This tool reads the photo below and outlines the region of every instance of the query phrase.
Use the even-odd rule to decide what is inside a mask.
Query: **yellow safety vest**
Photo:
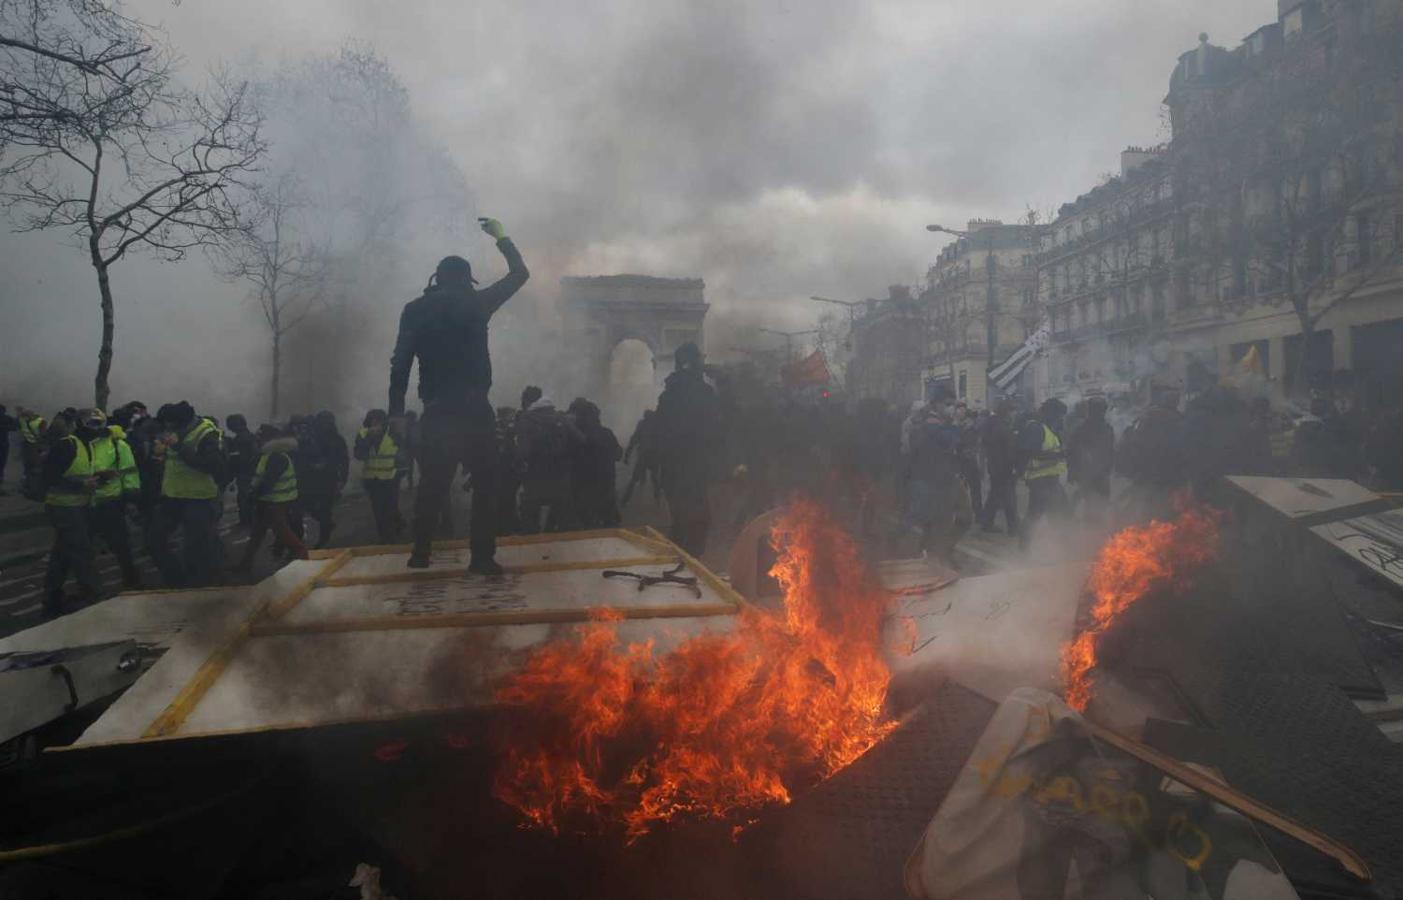
[[[109,433],[91,441],[89,446],[94,474],[109,471],[116,472],[116,477],[100,482],[93,495],[93,503],[99,503],[119,499],[124,493],[135,494],[140,492],[140,477],[130,446],[124,439],[124,431],[118,426],[110,426]]]
[[[1063,476],[1067,475],[1067,467],[1064,459],[1060,458],[1052,459],[1040,459],[1035,457],[1028,465],[1025,474],[1025,481],[1031,481],[1041,478]],[[1062,442],[1055,432],[1043,423],[1043,439],[1041,450],[1043,454],[1059,453],[1062,448]]]
[[[46,421],[42,416],[34,415],[20,420],[20,433],[24,442],[31,445],[36,445],[40,441]]]
[[[45,504],[49,506],[62,507],[87,507],[91,501],[91,490],[84,486],[73,484],[69,479],[79,480],[91,477],[93,473],[92,457],[88,447],[78,438],[70,435],[63,438],[63,441],[72,442],[76,448],[73,460],[63,474],[63,479],[48,486],[45,497]]]
[[[277,480],[257,497],[258,501],[273,503],[282,503],[294,501],[299,497],[295,468],[289,455],[284,451],[266,452],[261,454],[255,469],[255,483],[261,482],[265,473],[268,460],[274,455],[282,456],[286,462],[286,466]]]
[[[162,480],[161,495],[167,498],[180,499],[213,500],[219,496],[218,486],[213,476],[192,468],[181,459],[179,452],[183,447],[194,453],[201,442],[210,434],[218,434],[218,430],[206,418],[200,418],[181,441],[167,450]]]
[[[362,477],[367,480],[392,480],[395,476],[397,468],[396,463],[399,448],[387,428],[378,445],[370,448],[366,459],[363,464]],[[358,431],[358,437],[365,438],[368,434],[368,429],[363,428]]]

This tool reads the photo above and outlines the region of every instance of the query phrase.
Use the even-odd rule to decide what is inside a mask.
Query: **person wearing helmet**
[[[388,414],[392,419],[403,415],[411,366],[418,359],[419,395],[425,408],[420,422],[418,457],[421,473],[415,509],[414,548],[407,565],[420,569],[429,565],[432,538],[449,502],[449,489],[459,463],[469,471],[480,498],[496,497],[498,456],[494,412],[487,396],[493,380],[488,345],[488,321],[528,280],[529,271],[501,223],[493,219],[479,219],[483,231],[494,238],[509,267],[506,277],[478,291],[469,262],[458,255],[442,258],[422,296],[404,306],[391,362]],[[473,502],[470,529],[471,572],[495,577],[503,573],[496,561],[496,503]]]
[[[80,604],[92,603],[100,598],[101,583],[90,533],[89,509],[98,480],[94,475],[90,450],[85,442],[76,434],[76,422],[60,412],[49,425],[46,436],[49,445],[44,455],[42,473],[46,514],[53,531],[53,539],[46,572],[44,598],[42,602],[44,615],[51,618],[62,614],[69,603],[63,587],[70,571],[77,577]]]
[[[657,406],[657,433],[661,481],[671,519],[669,538],[696,557],[705,551],[710,521],[708,499],[710,486],[718,475],[723,424],[718,396],[704,378],[703,359],[700,349],[695,343],[687,342],[678,347],[674,355],[675,371],[666,378]]]
[[[110,425],[102,411],[97,409],[80,410],[78,437],[86,442],[92,459],[93,475],[98,480],[92,496],[91,527],[93,534],[102,539],[117,559],[124,588],[134,589],[142,586],[134,560],[126,520],[126,504],[137,500],[140,495],[140,478],[133,452],[125,438],[125,432],[120,426]]]

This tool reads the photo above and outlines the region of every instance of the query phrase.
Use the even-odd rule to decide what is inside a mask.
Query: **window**
[[[962,400],[967,399],[967,370],[960,370],[958,373],[958,398]]]

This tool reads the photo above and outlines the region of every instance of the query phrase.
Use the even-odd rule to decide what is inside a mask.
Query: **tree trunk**
[[[270,419],[276,421],[279,411],[280,378],[281,368],[281,333],[275,330],[272,339],[272,358],[270,392]]]
[[[107,264],[103,262],[95,239],[90,239],[90,256],[97,275],[102,316],[102,330],[97,371],[94,382],[95,393],[94,400],[96,408],[106,410],[110,394],[109,379],[113,353],[112,349],[114,332],[114,311]]]

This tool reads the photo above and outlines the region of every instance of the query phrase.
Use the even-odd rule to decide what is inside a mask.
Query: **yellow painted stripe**
[[[265,611],[267,618],[279,618],[291,610],[318,586],[326,583],[333,574],[352,560],[354,554],[348,549],[344,549],[316,573],[303,581],[289,593],[268,604]]]
[[[585,622],[602,609],[608,609],[630,620],[734,616],[738,609],[729,603],[700,603],[651,607],[586,607],[412,616],[375,616],[294,623],[283,621],[260,623],[253,628],[252,635],[259,636],[401,630],[434,628],[452,628]]]
[[[280,616],[292,608],[314,588],[318,580],[332,573],[351,560],[351,552],[343,550],[337,557],[301,583],[287,595],[256,607],[231,635],[217,647],[161,713],[154,719],[143,733],[144,738],[165,736],[174,734],[229,665],[240,648],[250,635],[254,621],[263,615]]]
[[[672,565],[679,561],[679,556],[655,556],[594,560],[547,562],[503,566],[505,572],[512,574],[527,574],[587,570],[597,570],[641,566]],[[444,580],[468,576],[470,572],[465,566],[439,569],[417,570],[357,576],[348,576],[320,580],[317,586],[332,588],[336,587]]]
[[[651,526],[646,526],[647,531],[654,539],[665,543],[686,562],[688,567],[710,588],[737,608],[742,609],[748,606],[748,601],[725,580],[716,575],[700,561],[669,540]]]

